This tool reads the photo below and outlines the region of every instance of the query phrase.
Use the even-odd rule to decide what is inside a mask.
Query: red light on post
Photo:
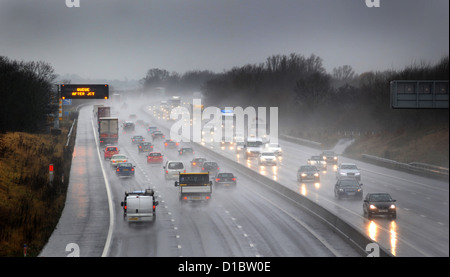
[[[49,167],[49,172],[53,173],[54,169],[54,168],[53,164],[50,164]]]

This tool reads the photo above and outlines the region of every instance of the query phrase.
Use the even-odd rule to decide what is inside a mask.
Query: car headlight
[[[345,190],[341,188],[338,190],[342,192]]]
[[[318,173],[314,173],[314,176],[317,177],[320,175]]]
[[[345,176],[347,175],[345,172],[341,172],[340,175]]]
[[[337,160],[337,157],[334,157],[334,160]]]
[[[355,175],[360,175],[360,173],[358,172],[356,172]]]
[[[395,204],[391,204],[390,209],[396,209],[396,208]]]
[[[326,160],[326,156],[323,156],[323,159]]]
[[[376,205],[375,207],[372,203],[369,207],[371,209],[376,209]]]
[[[308,175],[304,173],[301,174],[302,177],[306,177]]]

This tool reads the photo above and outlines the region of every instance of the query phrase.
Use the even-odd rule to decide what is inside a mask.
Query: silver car
[[[346,178],[354,178],[359,181],[361,180],[361,174],[360,169],[355,165],[357,164],[349,163],[341,163],[337,169],[336,173],[336,177],[337,179]]]

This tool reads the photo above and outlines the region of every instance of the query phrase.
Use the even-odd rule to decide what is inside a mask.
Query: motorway
[[[181,205],[173,181],[164,180],[162,165],[147,165],[145,154],[138,154],[137,147],[130,144],[130,135],[122,135],[118,141],[122,154],[126,154],[136,166],[136,178],[119,180],[109,166],[109,162],[102,159],[102,152],[97,148],[96,127],[92,120],[92,106],[80,109],[76,142],[66,206],[57,228],[40,256],[67,256],[75,251],[65,249],[71,242],[77,245],[80,256],[94,256],[127,257],[131,256],[186,257],[198,256],[217,257],[296,257],[361,256],[324,223],[308,214],[297,204],[270,190],[243,173],[234,171],[239,182],[235,189],[215,189],[210,203],[206,205]],[[364,193],[381,191],[390,193],[397,201],[398,219],[376,218],[369,220],[363,217],[361,200],[335,200],[333,193],[335,174],[331,166],[321,174],[321,183],[298,183],[296,179],[297,168],[312,155],[318,154],[319,150],[280,140],[284,153],[279,166],[260,168],[254,160],[246,161],[232,150],[222,148],[217,145],[205,145],[225,157],[218,161],[222,171],[232,170],[229,161],[234,161],[261,173],[294,191],[312,200],[341,217],[396,256],[449,256],[449,197],[448,182],[414,175],[340,157],[340,162],[354,162],[361,168]],[[134,190],[154,187],[157,193],[160,204],[157,208],[155,224],[129,224],[123,221],[120,203],[126,190]],[[120,117],[127,120],[129,113],[135,113],[141,119],[148,123],[168,128],[168,122],[153,118],[151,108],[140,104],[139,108],[120,111]],[[156,151],[161,150],[167,159],[179,160],[176,150],[164,150],[161,144],[155,143]],[[201,147],[196,147],[196,155],[212,159]],[[336,146],[336,152],[341,153],[346,146],[345,142]],[[148,135],[143,127],[137,127],[136,134]],[[191,158],[181,159],[187,163]]]

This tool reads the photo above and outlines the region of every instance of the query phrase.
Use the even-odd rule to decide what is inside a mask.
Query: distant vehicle
[[[251,157],[259,157],[260,154],[263,146],[263,140],[260,138],[255,137],[251,137],[249,138],[248,138],[245,145],[246,153],[246,157],[247,159]]]
[[[205,161],[202,166],[201,171],[202,172],[209,172],[211,176],[215,176],[220,170],[219,165],[218,166],[217,162],[207,161]]]
[[[206,158],[198,158],[200,157],[192,159],[190,163],[191,165],[191,171],[198,170],[200,170],[202,168],[203,164],[206,160]]]
[[[146,152],[150,152],[153,151],[153,146],[151,142],[150,142],[143,141],[138,144],[138,153]]]
[[[156,163],[161,164],[163,161],[163,155],[159,152],[150,152],[147,156],[147,163]]]
[[[274,152],[270,151],[267,151],[263,150],[260,155],[259,158],[259,165],[269,165],[276,166],[277,164],[277,158]]]
[[[277,143],[268,143],[267,145],[266,143],[266,148],[270,151],[274,152],[276,156],[282,156],[282,150],[281,146]]]
[[[337,154],[334,153],[336,152],[329,150],[324,150],[321,155],[323,159],[324,160],[325,160],[327,164],[337,164],[338,162],[338,158]]]
[[[109,145],[110,146],[105,146],[107,147],[103,150],[104,154],[104,160],[111,159],[112,156],[116,154],[119,154],[119,148],[117,146],[113,146]]]
[[[178,179],[179,174],[181,173],[185,173],[186,170],[185,169],[184,163],[181,161],[167,161],[165,165],[163,167],[165,171],[165,178],[166,180],[171,179]]]
[[[170,139],[168,141],[167,139],[164,143],[165,150],[166,149],[176,149],[178,147],[179,143],[174,141],[175,140]]]
[[[123,128],[123,131],[126,133],[130,133],[135,131],[135,123],[132,121],[126,121],[122,124]]]
[[[362,185],[356,179],[352,178],[342,178],[344,179],[339,179],[335,185],[334,190],[334,194],[336,199],[347,198],[352,198],[362,200],[363,196],[363,192]]]
[[[134,177],[135,175],[135,166],[131,165],[133,164],[129,162],[123,162],[118,164],[117,163],[116,172],[116,176],[121,177]]]
[[[119,131],[118,122],[118,118],[116,117],[103,117],[99,119],[99,124],[98,128],[99,132],[99,140],[100,146],[107,145],[105,144],[117,145],[118,143]]]
[[[110,160],[110,166],[113,167],[117,167],[118,164],[123,162],[127,162],[128,160],[127,156],[122,154],[115,154],[117,155],[113,155]]]
[[[214,184],[217,186],[222,186],[226,187],[231,186],[235,186],[237,185],[236,176],[235,177],[233,173],[218,173],[215,178],[214,180],[215,180]]]
[[[337,169],[336,174],[337,179],[349,177],[352,178],[354,178],[359,181],[361,180],[361,173],[360,171],[355,164],[351,163],[341,163]]]
[[[308,165],[312,165],[316,166],[319,170],[325,170],[327,169],[327,165],[326,160],[325,162],[321,156],[311,156],[311,157],[307,162]]]
[[[179,180],[175,182],[175,187],[179,187],[179,201],[208,201],[211,199],[212,189],[212,183],[209,179],[209,173],[179,173]]]
[[[150,126],[147,128],[147,132],[148,134],[152,134],[154,131],[158,131],[158,128],[155,126]]]
[[[135,114],[130,114],[129,117],[129,119],[136,119],[137,117],[137,115]]]
[[[306,180],[310,180],[312,181],[319,182],[320,180],[320,172],[317,168],[316,166],[310,165],[301,165],[297,172],[297,180],[298,182],[302,182]]]
[[[145,141],[145,138],[143,136],[139,135],[136,135],[132,137],[131,140],[132,144],[138,144]]]
[[[365,198],[363,204],[363,212],[365,217],[366,215],[369,220],[375,215],[386,215],[393,219],[397,218],[396,200],[392,199],[392,197],[387,193],[368,193]]]
[[[193,148],[187,147],[181,147],[179,151],[179,155],[186,156],[190,155],[190,156],[194,155],[194,151]]]
[[[154,131],[151,133],[152,139],[152,141],[154,141],[158,139],[163,139],[165,138],[164,134],[160,131],[156,130],[158,131]]]
[[[236,142],[236,146],[235,147],[236,153],[241,153],[241,152],[245,151],[245,142]]]
[[[124,200],[121,204],[124,213],[123,216],[126,221],[130,222],[149,221],[153,221],[156,219],[156,215],[155,210],[159,203],[156,199],[153,189],[147,189],[143,191],[139,191],[125,192]]]
[[[99,106],[97,109],[97,122],[99,122],[100,118],[106,117],[110,117],[111,115],[111,107],[107,106]]]

